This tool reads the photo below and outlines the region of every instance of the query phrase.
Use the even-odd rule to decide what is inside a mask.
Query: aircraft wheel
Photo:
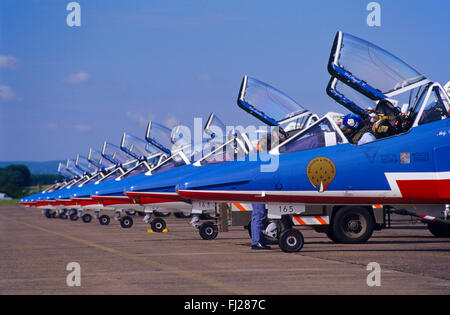
[[[212,222],[206,222],[199,226],[199,233],[201,237],[205,240],[211,240],[216,238],[218,234],[218,230],[216,225]]]
[[[77,214],[76,213],[72,213],[70,216],[70,220],[73,221],[77,221],[79,218]]]
[[[120,224],[122,228],[131,228],[133,225],[133,219],[129,216],[125,216],[120,219]]]
[[[152,220],[150,224],[153,231],[158,232],[162,232],[166,227],[166,223],[163,219],[157,218],[153,220]]]
[[[85,214],[81,217],[83,222],[86,223],[90,223],[92,219],[92,216],[89,214]]]
[[[434,236],[439,237],[450,237],[450,224],[447,224],[439,222],[432,222],[428,223],[428,228],[429,230]]]
[[[45,216],[49,219],[53,218],[53,216],[49,209],[48,209],[46,210],[45,211]]]
[[[283,252],[297,252],[301,250],[304,244],[304,239],[302,234],[299,230],[293,229],[286,229],[281,235],[279,241],[279,246]]]
[[[103,215],[99,217],[99,223],[102,225],[109,225],[110,221],[110,217],[107,215]]]
[[[131,216],[136,214],[136,211],[128,210],[126,210],[125,213],[130,216]]]
[[[374,220],[370,213],[366,209],[359,207],[345,207],[338,210],[334,218],[331,226],[334,236],[338,242],[346,244],[353,244],[364,243],[368,241],[372,234],[374,229]]]

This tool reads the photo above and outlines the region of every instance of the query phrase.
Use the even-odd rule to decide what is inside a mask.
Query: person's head
[[[354,131],[360,129],[362,126],[362,122],[361,118],[357,115],[353,114],[348,114],[343,118],[342,127],[344,127],[350,129]]]
[[[261,153],[266,151],[271,150],[272,138],[272,136],[269,132],[268,134],[262,137],[258,142],[256,147],[257,151]]]
[[[274,133],[269,133],[262,137],[258,142],[256,148],[258,152],[263,152],[271,150],[273,144],[279,144],[286,140],[286,136],[281,133],[277,132],[272,132]]]

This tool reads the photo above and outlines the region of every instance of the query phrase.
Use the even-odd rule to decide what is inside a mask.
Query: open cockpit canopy
[[[177,142],[177,136],[176,131],[157,123],[153,121],[150,121],[147,126],[146,134],[145,139],[152,145],[156,148],[170,155],[172,150],[173,145]]]
[[[327,87],[327,94],[337,102],[342,105],[346,108],[351,112],[356,114],[363,118],[368,118],[368,113],[365,109],[371,108],[375,108],[376,102],[373,100],[358,92],[349,86],[343,83],[334,77],[331,78]]]
[[[307,121],[314,115],[317,120],[318,116],[313,114],[284,93],[273,87],[263,82],[244,75],[241,86],[237,103],[243,109],[266,124],[272,126],[279,126],[291,124],[289,130],[305,128]],[[299,124],[293,126],[291,122],[296,122]]]
[[[98,167],[97,167],[89,161],[86,157],[79,155],[77,155],[77,160],[76,158],[75,164],[77,168],[85,173],[89,174],[93,174],[97,172],[98,171]]]
[[[352,35],[338,31],[335,37],[331,52],[328,66],[328,70],[330,74],[373,100],[385,99],[428,83],[428,79],[403,61],[385,50],[369,42]]]
[[[68,159],[66,163],[66,169],[77,177],[82,177],[84,174],[85,173],[76,166],[76,161],[74,160]]]
[[[117,165],[120,165],[124,167],[131,166],[129,165],[136,161],[136,159],[123,151],[118,147],[108,142],[104,142],[104,144],[102,150],[102,156],[107,159],[111,162]]]
[[[372,113],[368,109],[377,114],[385,112],[382,105],[390,103],[394,116],[385,113],[385,115],[395,117],[398,123],[403,120],[401,133],[412,127],[426,123],[448,118],[450,107],[449,95],[439,83],[433,83],[406,63],[378,46],[354,36],[339,31],[336,36],[333,45],[328,66],[329,72],[332,76],[327,87],[327,94],[350,111],[364,118],[369,118]]]
[[[121,145],[121,149],[136,159],[143,161],[148,161],[152,164],[157,161],[160,157],[162,153],[156,148],[145,141],[134,136],[130,134],[124,133],[122,138]]]
[[[246,156],[253,148],[246,130],[241,126],[227,126],[218,118],[216,114],[212,113],[209,117],[204,128],[204,133],[212,137],[202,144],[201,148],[194,147],[194,151],[191,157],[191,161],[196,166],[229,161]]]
[[[115,164],[110,161],[106,159],[102,156],[101,152],[95,150],[91,148],[90,149],[87,159],[88,159],[90,163],[94,164],[97,168],[101,170],[105,170],[111,168],[115,166]]]
[[[58,170],[57,170],[59,174],[60,174],[67,179],[69,179],[69,180],[75,177],[76,175],[69,171],[65,165],[65,163],[60,162],[58,166]]]
[[[227,128],[225,124],[221,121],[215,113],[211,113],[207,120],[206,125],[205,123],[204,130],[205,138],[209,138],[213,140],[218,142],[222,142],[226,140],[227,136],[226,134],[227,132]]]

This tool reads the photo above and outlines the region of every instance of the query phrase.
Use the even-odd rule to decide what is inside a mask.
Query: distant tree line
[[[59,180],[63,180],[61,175],[45,174],[31,174],[27,166],[23,165],[10,165],[0,169],[0,192],[5,193],[9,196],[15,198],[20,198],[26,196],[29,192],[29,186],[38,186],[49,185],[54,183]]]

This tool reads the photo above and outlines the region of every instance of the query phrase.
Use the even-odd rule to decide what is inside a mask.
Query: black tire
[[[77,221],[79,219],[78,214],[74,213],[73,212],[70,216],[70,220],[73,221]]]
[[[280,237],[279,242],[279,247],[280,247],[282,251],[291,253],[293,252],[297,252],[301,250],[304,244],[304,239],[302,234],[299,230],[293,229],[288,229],[283,232]]]
[[[348,244],[358,244],[367,242],[372,235],[375,223],[373,218],[367,209],[360,207],[343,207],[336,212],[332,221],[332,227],[333,235],[337,242]]]
[[[49,219],[53,218],[53,216],[49,209],[45,210],[45,211],[44,215]]]
[[[110,221],[110,217],[107,215],[103,215],[99,217],[99,221],[100,225],[109,225]]]
[[[443,237],[445,238],[450,237],[450,224],[448,224],[440,222],[429,222],[428,224],[428,228],[431,233],[436,237]]]
[[[86,223],[90,223],[92,219],[92,216],[89,214],[84,214],[83,216],[82,214],[82,218],[81,216],[83,222]]]
[[[332,242],[337,243],[341,243],[337,239],[331,226],[330,225],[326,233],[327,236]]]
[[[209,221],[204,223],[199,226],[199,233],[203,240],[211,240],[216,238],[218,234],[218,230],[216,225],[212,222]]]
[[[159,218],[153,219],[150,223],[152,230],[156,232],[163,232],[163,231],[166,227],[166,223],[163,219]]]
[[[125,213],[130,216],[132,216],[136,214],[136,211],[128,210],[126,210]]]
[[[274,245],[279,243],[279,238],[281,230],[279,227],[277,235],[279,236],[277,238],[273,238],[268,236],[264,234],[263,235],[264,240],[264,244],[269,245]],[[245,225],[244,228],[248,230],[248,232],[250,239],[252,238],[251,225],[251,220],[246,227]],[[266,226],[267,228],[268,222],[266,222],[264,228],[265,230]]]
[[[120,224],[122,228],[131,228],[133,225],[133,219],[129,216],[125,216],[120,219]]]

